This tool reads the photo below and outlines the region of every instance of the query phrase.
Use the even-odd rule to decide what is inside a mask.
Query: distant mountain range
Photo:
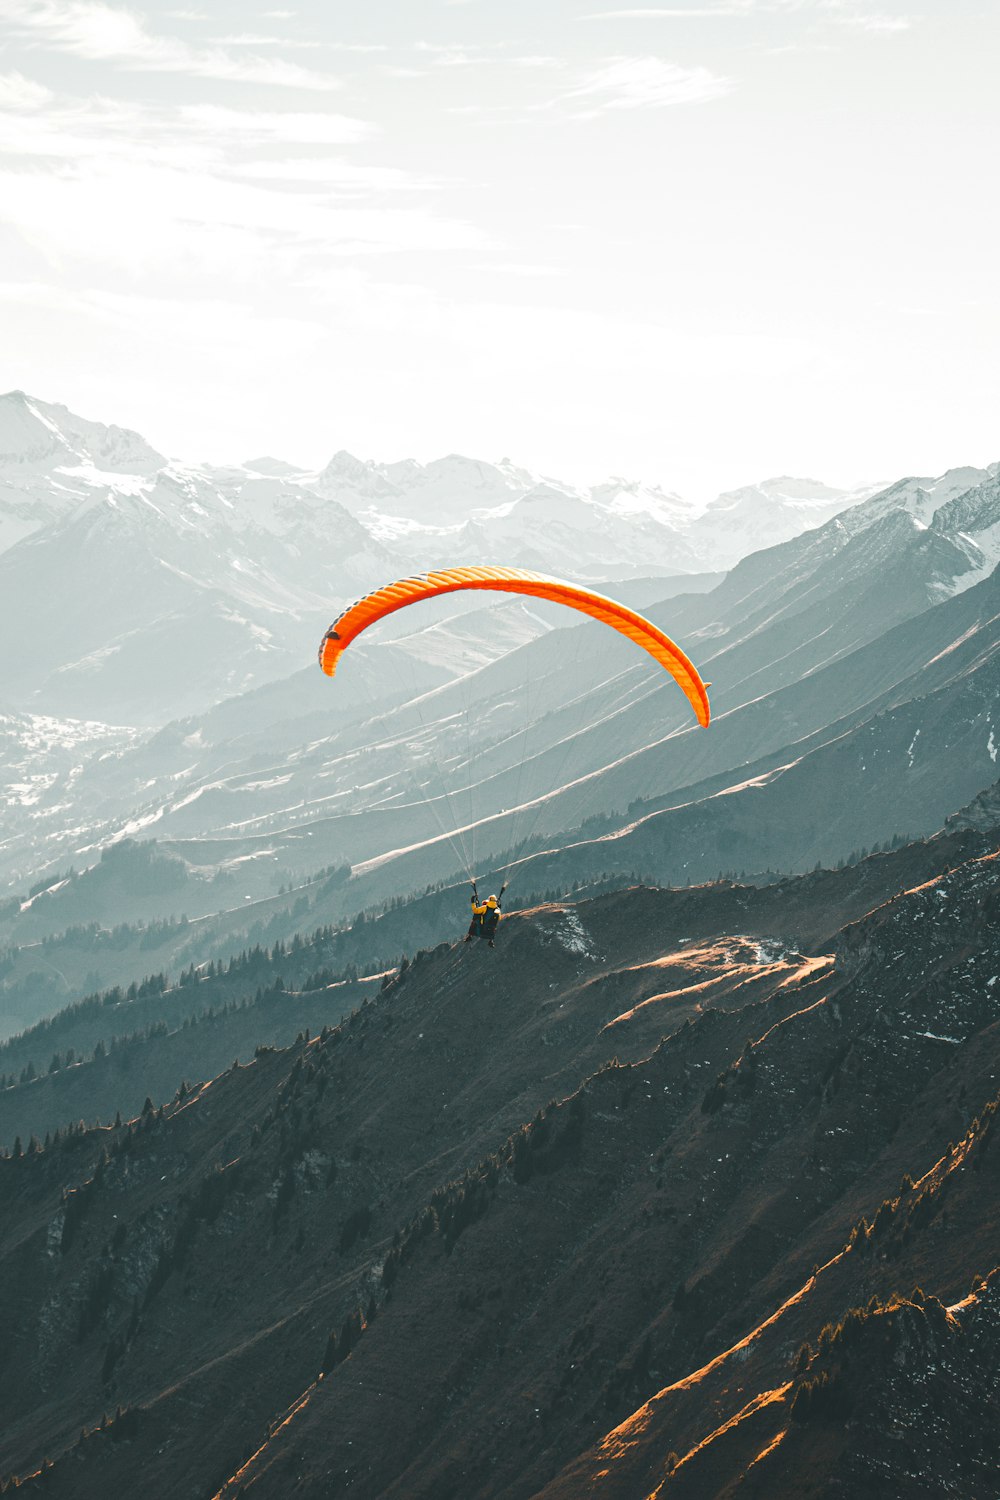
[[[0,398],[0,626],[21,648],[3,667],[0,704],[25,711],[116,723],[155,725],[284,675],[310,658],[321,630],[348,600],[392,577],[455,559],[533,567],[588,581],[727,569],[747,550],[821,523],[857,497],[807,481],[775,480],[721,497],[701,515],[673,494],[618,480],[581,491],[503,462],[495,465],[452,455],[427,465],[363,463],[342,452],[317,473],[272,458],[226,468],[169,462],[135,432],[79,418],[66,409],[14,391]]]
[[[533,832],[552,836],[645,798],[695,802],[710,791],[722,843],[707,838],[693,869],[768,867],[784,847],[784,867],[838,857],[877,838],[931,830],[991,779],[990,724],[971,732],[976,752],[953,754],[942,739],[937,775],[920,775],[935,742],[928,727],[892,797],[877,795],[875,770],[867,774],[875,805],[857,799],[816,821],[815,836],[791,827],[765,845],[752,838],[744,859],[724,858],[727,814],[762,795],[760,779],[856,732],[879,715],[944,688],[979,695],[987,718],[1000,486],[995,471],[957,470],[934,483],[902,482],[795,538],[746,557],[722,581],[678,579],[625,585],[654,620],[682,641],[713,682],[714,723],[707,734],[691,726],[681,696],[613,633],[589,626],[554,629],[554,618],[511,602],[498,613],[469,613],[376,648],[359,641],[333,687],[313,668],[140,738],[92,730],[93,743],[29,717],[8,717],[11,812],[3,859],[10,872],[89,860],[79,851],[124,834],[160,837],[195,869],[239,871],[244,893],[260,897],[324,864],[355,863],[367,900],[447,876],[461,866],[460,851],[444,831],[458,821],[468,825],[467,852],[495,853]],[[894,810],[903,786],[921,790],[901,823]],[[720,802],[718,793],[750,780],[758,791]],[[25,738],[40,746],[34,779]],[[912,737],[924,708],[904,713]],[[657,872],[683,879],[686,860]],[[159,666],[147,666],[152,689],[161,681]]]

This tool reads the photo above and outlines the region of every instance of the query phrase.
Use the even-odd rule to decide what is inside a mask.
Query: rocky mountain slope
[[[773,1494],[985,1495],[996,1471],[996,1152],[1000,951],[995,834],[972,827],[857,864],[756,889],[727,884],[672,891],[638,888],[511,915],[496,950],[447,944],[421,954],[349,1018],[147,1109],[129,1124],[71,1131],[0,1161],[0,1253],[10,1294],[0,1306],[1,1472],[69,1498],[125,1489],[140,1470],[159,1495],[520,1496]]]
[[[70,1119],[107,1119],[128,1105],[138,1089],[140,1104],[156,1079],[209,1077],[211,1061],[251,1060],[258,1040],[285,1042],[298,1030],[330,1021],[330,1003],[350,1006],[358,984],[377,983],[398,966],[399,956],[449,940],[463,931],[468,887],[447,887],[358,916],[348,924],[311,926],[311,914],[323,912],[324,895],[344,872],[336,872],[330,881],[318,883],[315,905],[305,910],[301,902],[263,929],[206,932],[200,923],[180,923],[161,929],[117,929],[111,934],[83,934],[44,946],[50,962],[71,973],[75,942],[90,964],[105,966],[104,985],[49,1014],[0,1040],[0,1148],[12,1146],[16,1136],[42,1138]],[[858,863],[853,874],[814,872],[806,888],[812,904],[843,923],[893,895],[902,877],[912,880],[990,848],[990,833],[965,828]],[[636,876],[605,875],[574,890],[574,900],[635,885]],[[514,895],[504,903],[508,914],[537,905],[545,892]],[[38,994],[27,981],[9,992],[29,1004]]]

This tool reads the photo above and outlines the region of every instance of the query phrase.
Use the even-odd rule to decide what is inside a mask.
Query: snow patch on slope
[[[553,925],[543,924],[543,932],[567,952],[592,960],[597,960],[599,956],[593,944],[592,938],[585,928],[577,912],[573,908],[561,910],[555,914],[557,919]]]

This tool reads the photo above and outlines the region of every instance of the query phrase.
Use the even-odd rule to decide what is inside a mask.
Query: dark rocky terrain
[[[0,1253],[7,1296],[0,1307],[0,1474],[53,1497],[93,1497],[142,1488],[159,1496],[556,1497],[867,1496],[995,1496],[999,1461],[996,1107],[1000,1089],[1000,855],[986,797],[949,832],[852,865],[755,888],[725,883],[674,890],[638,887],[511,914],[494,951],[445,943],[421,953],[342,1021],[337,990],[290,1046],[152,1100],[129,1123],[69,1130],[0,1159]]]

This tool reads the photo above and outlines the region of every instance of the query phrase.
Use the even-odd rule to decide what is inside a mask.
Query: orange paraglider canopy
[[[640,614],[596,592],[525,569],[475,566],[438,570],[398,581],[372,592],[346,609],[327,630],[319,649],[319,663],[326,674],[333,677],[342,652],[366,628],[396,610],[427,599],[460,590],[492,590],[532,596],[568,606],[606,624],[633,640],[674,677],[688,698],[701,725],[709,725],[710,709],[705,683],[689,658],[668,636]]]

